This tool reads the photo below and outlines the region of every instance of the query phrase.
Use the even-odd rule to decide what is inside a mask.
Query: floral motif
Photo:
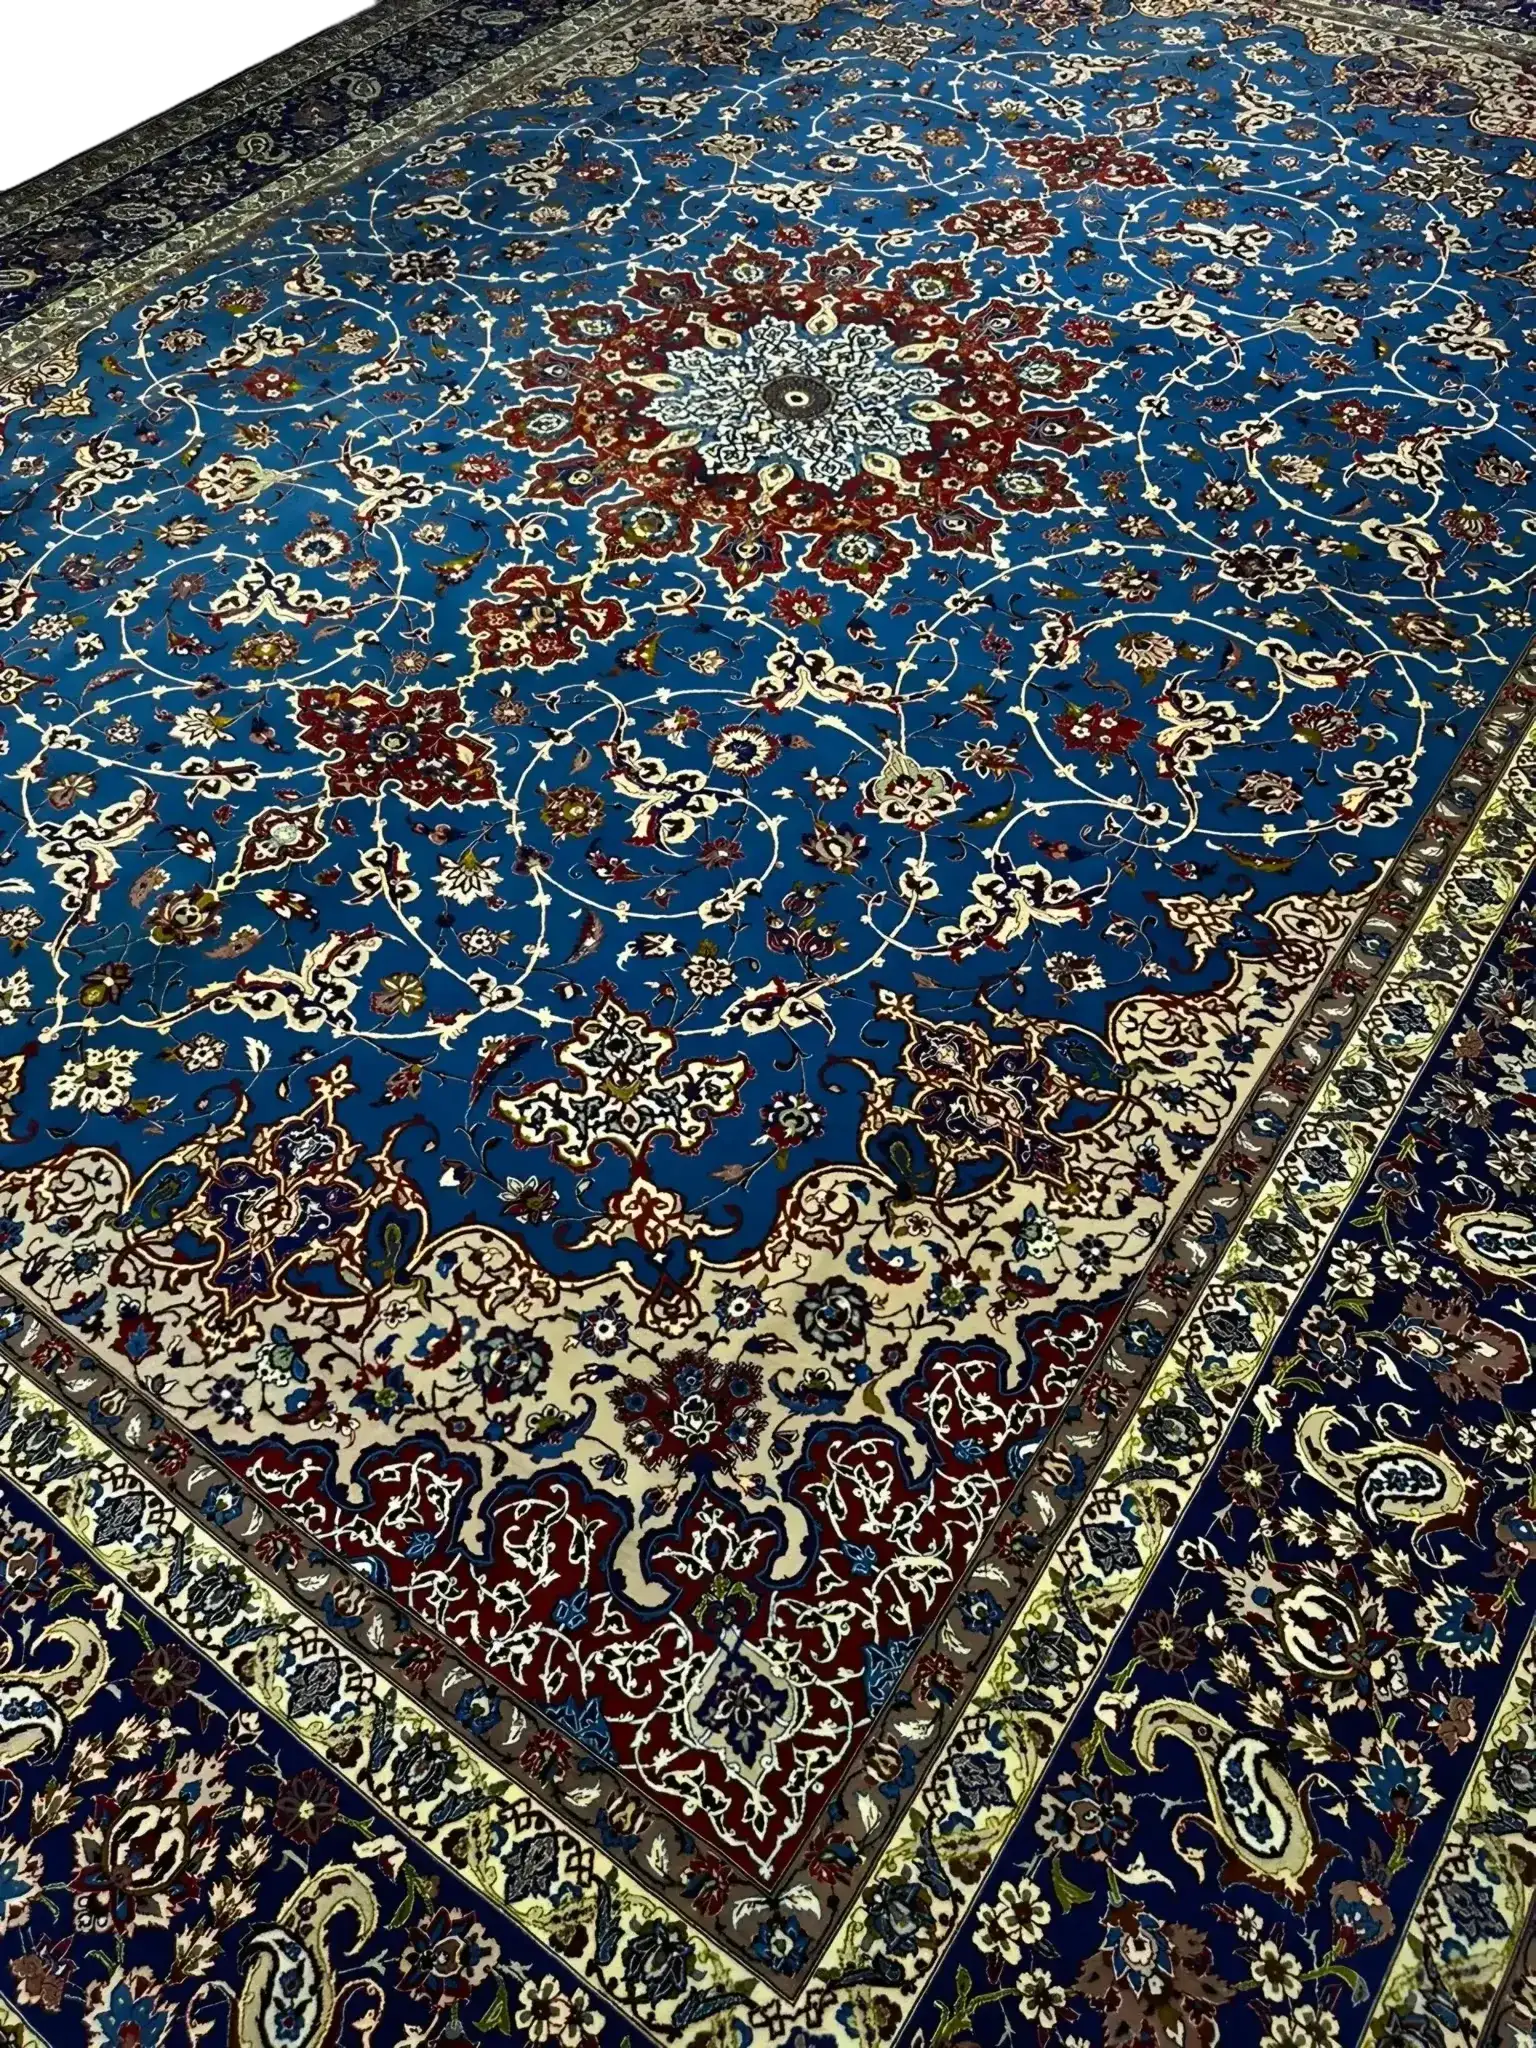
[[[937,2039],[987,2031],[984,2008],[1012,1994],[1042,2026],[1084,2025],[1095,2012],[1122,2038],[1184,2045],[1252,2037],[1273,2048],[1354,2042],[1372,2005],[1412,2040],[1445,1996],[1429,1940],[1480,2017],[1525,1933],[1501,1907],[1529,1856],[1533,1810],[1531,1653],[1506,1641],[1504,1619],[1536,1560],[1529,1525],[1533,1451],[1530,1360],[1516,1305],[1536,1252],[1490,1167],[1536,1116],[1530,1043],[1536,1034],[1536,928],[1528,886],[1414,1094],[1361,1179],[1323,1262],[1293,1300],[1271,1291],[1285,1248],[1233,1260],[1242,1309],[1206,1312],[1213,1338],[1252,1350],[1261,1316],[1268,1362],[1235,1419],[1235,1446],[1190,1498],[1157,1571],[1136,1597],[1105,1676],[1065,1732],[1070,1767],[1046,1782],[999,1862],[1010,1873],[981,1904],[938,2010]],[[1039,1645],[1017,1659],[1029,1715],[1048,1713],[1074,1662]],[[1146,1410],[1139,1426],[1152,1456],[1131,1461],[1132,1485],[1166,1485],[1189,1454]],[[948,1857],[960,1858],[984,1811],[958,1769]],[[1384,1013],[1385,1042],[1425,1030],[1410,994]],[[1123,1567],[1107,1523],[1091,1545],[1107,1592]],[[1421,1894],[1431,1839],[1450,1805],[1460,1813]],[[1490,1270],[1476,1232],[1495,1215],[1502,1254]],[[1044,1867],[1059,1911],[1036,1910]],[[1529,823],[1521,823],[1521,868],[1529,867]],[[1048,1919],[1050,1967],[1036,1963]],[[1510,1845],[1480,1857],[1472,1840]],[[970,1739],[990,1739],[983,1714]]]
[[[593,1167],[599,1147],[610,1147],[640,1161],[653,1141],[666,1137],[681,1153],[697,1150],[718,1119],[738,1113],[742,1087],[753,1071],[744,1057],[684,1059],[668,1074],[677,1045],[671,1034],[654,1026],[644,1014],[628,1011],[610,984],[599,984],[597,1005],[556,1057],[573,1080],[549,1082],[496,1100],[496,1113],[509,1124],[520,1146],[549,1146],[552,1156],[571,1168]]]
[[[12,1789],[30,1817],[27,1842],[0,1840],[0,1967],[11,2003],[44,2040],[85,2016],[96,2048],[159,2048],[183,2022],[196,2032],[215,2016],[238,2040],[320,2041],[331,2018],[378,2022],[387,2002],[412,2029],[428,2014],[445,2039],[462,2038],[466,2022],[500,2026],[527,1990],[526,1969],[504,1954],[473,1894],[446,1871],[416,1867],[402,1842],[379,1828],[377,1813],[344,1788],[222,1674],[145,1616],[72,1545],[63,1551],[15,1513],[9,1483],[0,1481],[0,1534],[12,1554],[45,1543],[39,1587],[53,1618],[43,1626],[9,1611],[0,1659],[0,1694],[8,1727],[22,1726],[30,1693],[50,1718],[48,1744],[11,1746]],[[546,2010],[563,2004],[572,2037],[591,2048],[606,2019],[581,1987],[547,1971],[539,1987]],[[132,1691],[153,1712],[121,1711],[115,1677],[133,1669]],[[45,1646],[62,1639],[75,1653],[61,1667]]]
[[[585,600],[578,585],[557,583],[544,565],[510,566],[493,581],[492,596],[471,605],[466,627],[472,642],[477,670],[484,671],[532,666],[539,669],[582,658],[583,644],[608,639],[621,630],[627,618],[622,604],[612,597],[593,604]]]
[[[492,802],[498,795],[489,746],[482,740],[455,731],[464,724],[464,710],[456,690],[409,690],[399,702],[375,688],[306,690],[296,700],[296,728],[303,743],[326,756],[326,790],[331,799],[377,795],[394,788],[407,804],[418,808]]]

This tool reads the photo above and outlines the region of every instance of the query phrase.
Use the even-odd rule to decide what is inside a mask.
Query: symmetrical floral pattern
[[[1239,2023],[1295,2048],[1338,2038],[1453,1810],[1483,1826],[1487,1727],[1516,1728],[1522,1485],[1497,1479],[1525,1358],[1519,1063],[1529,932],[1516,916],[1439,1072],[1357,1199],[1352,1295],[1328,1265],[1283,1337],[1280,1313],[1354,1188],[1529,867],[1529,410],[1525,86],[1428,70],[1405,96],[1337,23],[1229,22],[1154,0],[1140,10],[799,9],[737,27],[700,19],[635,68],[631,23],[141,301],[1,393],[0,693],[9,817],[0,998],[0,1242],[19,1575],[44,1541],[83,1544],[57,1605],[119,1578],[250,1700],[262,1757],[297,1736],[357,1795],[360,1840],[393,1823],[492,1903],[446,1905],[385,1987],[379,1886],[330,1844],[229,1971],[232,2040],[433,2039],[512,2029],[579,2048],[615,2006],[661,2037],[886,2038],[922,1998],[936,2041],[992,2021],[1205,2047]],[[229,1811],[253,1882],[282,1813],[159,1730],[80,1823],[91,1933],[120,1938],[104,2010],[153,2037],[196,1966],[128,1958],[135,1869],[153,1875],[157,1932],[201,1909]],[[61,1634],[22,1630],[16,1762],[55,1759],[116,1668],[114,1644],[76,1610]],[[1197,1877],[1267,1902],[1219,1921],[1171,1907]],[[177,1812],[175,1858],[140,1814]]]
[[[188,1522],[53,1401],[13,1378],[1,1408],[7,1769],[17,1785],[3,1941],[16,2005],[48,2040],[82,2008],[100,2042],[226,2015],[254,2039],[320,2039],[340,2006],[418,2042],[478,2031],[582,2048],[621,2010],[678,2039],[737,2039],[742,2021],[813,2043],[889,2040],[937,1953],[945,1922],[996,1860],[995,1871],[917,2026],[927,2039],[1036,2037],[1255,2038],[1287,2048],[1486,2011],[1491,1995],[1521,2025],[1521,1979],[1508,1975],[1531,1890],[1532,1645],[1518,1601],[1531,1560],[1530,1362],[1520,1314],[1532,1231],[1522,1133],[1531,1122],[1536,916],[1531,892],[1505,916],[1508,881],[1531,870],[1535,752],[1518,803],[1489,821],[1289,1154],[1279,1192],[1223,1259],[1203,1326],[1141,1414],[1114,1479],[1087,1503],[1086,1559],[1009,1644],[929,1794],[921,1827],[872,1870],[850,1947],[801,2008],[765,2006],[600,1857],[566,1865],[536,1808],[472,1766],[463,1747],[367,1680],[351,1645],[301,1622],[221,1549],[217,1511]],[[1081,1648],[1130,1605],[1064,1751],[1059,1716],[1089,1673]],[[1379,1146],[1375,1120],[1437,1043],[1441,1049]],[[1246,1356],[1266,1360],[1229,1427],[1221,1409]],[[940,1659],[902,1684],[904,1701],[947,1682]],[[413,1834],[464,1875],[462,1882],[415,1857]],[[1150,1582],[1139,1556],[1149,1526],[1165,1561]],[[1299,1300],[1292,1277],[1333,1241]],[[1491,931],[1495,952],[1456,1001]],[[1332,1189],[1358,1185],[1340,1225]],[[1213,1474],[1181,1505],[1186,1474]]]

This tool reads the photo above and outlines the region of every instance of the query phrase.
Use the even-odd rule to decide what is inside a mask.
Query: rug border
[[[1498,1836],[1493,1838],[1488,1859],[1506,1929],[1504,1939],[1467,1962],[1448,1988],[1432,1961],[1426,1965],[1433,1916],[1443,1904],[1456,1861],[1472,1852],[1484,1834],[1483,1817],[1500,1804],[1490,1782],[1490,1767],[1495,1748],[1536,1728],[1536,1621],[1529,1622],[1518,1654],[1484,1726],[1474,1761],[1434,1855],[1403,1922],[1358,2040],[1358,2048],[1388,2048],[1393,2039],[1411,2040],[1414,2021],[1422,2015],[1426,1987],[1453,1989],[1465,2016],[1458,2043],[1443,2033],[1443,2048],[1499,2048],[1501,2018],[1532,1978],[1528,1964],[1536,1937],[1536,1878],[1524,1879]],[[1536,1821],[1523,1830],[1522,1852],[1528,1859],[1536,1837]],[[1486,1994],[1486,2004],[1477,2007],[1465,1994],[1472,1988]]]
[[[1229,1230],[1256,1207],[1289,1135],[1351,1044],[1375,989],[1390,976],[1433,889],[1422,876],[1440,876],[1496,792],[1529,730],[1536,690],[1527,647],[1473,728],[1382,878],[1362,894],[1349,931],[1291,1024],[1234,1104],[1224,1132],[1150,1251],[1140,1277],[1104,1339],[1094,1365],[1107,1365],[1133,1317],[1152,1307],[1163,1314],[1159,1333],[1169,1348],[1202,1302],[1213,1273],[1194,1271],[1182,1295],[1169,1282],[1170,1253],[1214,1216]],[[325,164],[354,153],[365,159],[394,149],[396,126],[412,132],[437,123],[436,102],[463,111],[467,99],[495,99],[510,79],[558,65],[574,43],[577,60],[591,55],[592,38],[655,15],[638,0],[600,0],[589,11],[541,30],[497,61],[472,93],[462,78],[396,117],[298,169],[293,176],[305,187],[314,182]],[[1138,1367],[1127,1356],[1118,1393],[1125,1396],[1091,1455],[1096,1471],[1109,1464],[1118,1437],[1131,1428],[1157,1364],[1156,1355]],[[945,1751],[972,1698],[983,1696],[992,1659],[983,1656],[973,1682],[950,1715],[942,1717],[917,1769],[919,1785]],[[1028,1605],[1034,1585],[1047,1576],[1071,1515],[1064,1503],[1056,1510],[1057,1526],[1041,1534],[1039,1557],[1023,1570],[1009,1605],[1016,1613]],[[92,1360],[114,1390],[153,1411],[152,1400],[107,1361]],[[839,1931],[853,1911],[851,1902],[810,1954],[799,1982],[808,1981],[819,1957],[836,1946]],[[945,1604],[947,1614],[978,1567],[990,1565],[995,1530]],[[1258,1110],[1272,1123],[1281,1104],[1280,1134],[1259,1142],[1246,1127]],[[198,1444],[198,1463],[241,1487],[216,1454]],[[782,22],[821,11],[823,0],[791,0]],[[1029,1490],[1060,1428],[1044,1441],[1019,1490]],[[451,1660],[486,1678],[456,1644],[446,1643]],[[1143,0],[1125,11],[1154,16],[1160,0]],[[250,201],[259,211],[269,211],[270,186]],[[1301,0],[1320,14],[1336,13],[1326,0]],[[478,1752],[499,1771],[509,1770],[505,1761],[484,1750]],[[353,1581],[361,1576],[338,1556],[335,1567]],[[374,1665],[386,1683],[395,1683],[381,1655]],[[546,1810],[581,1828],[565,1810],[551,1802]],[[800,1867],[796,1863],[772,1889],[793,1883]],[[1453,793],[1471,787],[1472,801],[1458,805]],[[1201,0],[1172,0],[1183,11],[1193,11]],[[47,1314],[28,1301],[28,1312],[46,1324]],[[86,1349],[68,1330],[58,1333],[77,1349]],[[1380,8],[1379,15],[1401,17],[1405,10]],[[440,1713],[429,1698],[421,1699],[424,1711]],[[840,1784],[857,1764],[857,1756],[846,1765]],[[864,1754],[876,1737],[871,1733],[857,1753]],[[1288,1072],[1291,1085],[1280,1086],[1277,1077]],[[296,1597],[277,1580],[282,1598]],[[1225,1173],[1236,1154],[1240,1170]],[[299,1600],[301,1613],[315,1608]]]
[[[1073,1435],[1090,1490],[1113,1464],[1167,1358],[1197,1319],[1219,1268],[1173,1257],[1181,1240],[1203,1243],[1215,1225],[1234,1233],[1257,1212],[1297,1130],[1359,1040],[1360,1029],[1506,783],[1536,742],[1536,642],[1533,638],[1481,715],[1386,872],[1360,896],[1347,930],[1263,1065],[1238,1094],[1221,1135],[1152,1246],[1139,1276],[1105,1332],[1083,1379],[1120,1367],[1117,1405],[1105,1416],[1099,1443],[1082,1447],[1083,1405],[1076,1397],[1048,1429],[1009,1501],[1031,1496],[1037,1520],[1050,1513],[1026,1559],[1005,1554],[1002,1540],[1013,1509],[1006,1503],[921,1641],[936,1644],[968,1584],[980,1577],[996,1598],[1006,1576],[1016,1582],[1005,1603],[1005,1637],[1028,1611],[1066,1541],[1081,1502],[1043,1495],[1038,1483],[1064,1433]],[[279,1510],[201,1439],[182,1471],[166,1476],[153,1446],[180,1433],[147,1390],[93,1350],[12,1278],[0,1273],[0,1293],[81,1359],[77,1367],[36,1369],[15,1345],[0,1346],[37,1388],[89,1426],[153,1487],[190,1514],[208,1484],[223,1484],[252,1502],[252,1527],[238,1540],[232,1523],[219,1533],[224,1550],[319,1627],[339,1586],[392,1613],[401,1603],[380,1594],[358,1567]],[[471,1681],[496,1693],[512,1719],[546,1717],[409,1607],[411,1626],[441,1644],[441,1697],[406,1685],[381,1640],[362,1654],[382,1682],[396,1687],[558,1822],[600,1849],[601,1833],[544,1791],[523,1783],[509,1757],[458,1735],[451,1718],[452,1690]],[[889,1834],[898,1832],[974,1704],[985,1697],[997,1661],[993,1646],[984,1648],[916,1760],[914,1782],[891,1816]],[[332,1578],[307,1596],[288,1574],[255,1553],[252,1537],[281,1527],[303,1555],[302,1577],[323,1557]],[[867,1877],[816,1941],[791,1981],[798,1992],[834,1948],[869,1881]],[[892,1715],[912,1716],[893,1699],[841,1767],[833,1793],[846,1789]],[[1161,1314],[1162,1349],[1150,1355],[1128,1339],[1134,1317]],[[627,1775],[615,1771],[618,1783],[665,1830],[677,1831],[677,1819],[651,1803]],[[809,1829],[800,1856],[766,1889],[774,1895],[796,1887],[815,1832]],[[658,1885],[648,1887],[659,1906],[712,1941],[711,1933]],[[763,1885],[727,1856],[737,1881],[750,1894]],[[756,1970],[738,1949],[737,1965]]]
[[[246,239],[267,223],[446,122],[463,116],[527,70],[553,64],[631,15],[642,18],[655,11],[634,0],[564,0],[556,17],[536,22],[488,64],[471,62],[460,75],[344,140],[274,174],[253,192],[179,225],[130,257],[89,265],[85,275],[8,321],[0,316],[0,376],[23,380],[58,354],[73,352],[89,334],[158,283],[171,280]],[[0,237],[47,223],[59,209],[101,190],[105,182],[153,163],[161,134],[174,145],[196,139],[217,116],[264,104],[269,107],[351,54],[362,54],[430,18],[443,0],[376,0],[363,15],[350,18],[0,195]],[[806,14],[828,0],[800,0]]]
[[[343,58],[361,55],[402,27],[430,15],[441,0],[361,0],[357,12],[76,153],[11,186],[0,188],[0,237],[42,224],[118,177],[147,165],[166,150],[196,138],[230,116],[305,83]]]

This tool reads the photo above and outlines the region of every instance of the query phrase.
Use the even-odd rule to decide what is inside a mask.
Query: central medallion
[[[762,398],[767,407],[780,418],[791,421],[816,419],[834,403],[834,395],[829,387],[813,378],[793,375],[775,380],[763,389]]]
[[[533,459],[523,490],[530,501],[590,510],[600,569],[670,558],[704,566],[734,594],[793,570],[877,599],[924,547],[989,559],[1005,522],[1082,509],[1063,461],[1110,440],[1110,430],[1074,402],[1100,374],[1102,363],[1040,340],[1049,312],[1040,302],[984,296],[964,260],[920,261],[877,282],[877,260],[849,246],[815,252],[802,262],[739,243],[709,259],[700,272],[637,269],[614,301],[550,307],[544,314],[553,348],[534,351],[513,374],[522,393],[486,434]]]
[[[921,364],[898,361],[896,341],[876,324],[840,325],[820,334],[773,315],[722,343],[690,347],[670,356],[647,410],[679,440],[693,446],[712,470],[738,473],[781,466],[809,481],[833,489],[851,483],[869,455],[910,456],[929,448],[933,404],[944,388],[939,373]]]

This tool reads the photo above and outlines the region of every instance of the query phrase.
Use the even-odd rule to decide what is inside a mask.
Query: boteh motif
[[[1381,1140],[1426,1029],[1401,990],[1288,1209],[1239,1231],[1307,1097],[1325,1082],[1519,742],[1530,692],[1502,682],[1526,640],[1528,172],[1504,93],[1317,61],[1291,31],[1073,4],[1034,17],[835,11],[805,22],[701,23],[640,78],[559,78],[515,114],[477,114],[140,304],[7,390],[0,680],[16,846],[0,892],[0,1279],[23,1372],[127,1461],[109,1481],[23,1400],[6,1456],[58,1499],[294,1722],[335,1712],[337,1771],[388,1758],[388,1801],[466,1873],[665,2038],[891,2039],[977,1886],[992,1885],[928,2041],[948,2044],[1005,1997],[1034,2025],[1210,2048],[1240,1996],[1320,2011],[1263,1948],[1272,1921],[1325,1900],[1304,1981],[1340,1984],[1384,1931],[1430,1793],[1426,1745],[1454,1753],[1536,1541],[1504,1417],[1529,1384],[1528,1334],[1504,1294],[1532,1273],[1529,1161],[1513,1141],[1427,1191],[1427,1159],[1463,1141],[1431,1116],[1382,1172],[1373,1226],[1420,1248],[1325,1288],[1214,1480],[1223,1495],[1050,1783],[1021,1776],[1062,1733],[1125,1590],[1192,1497],[1238,1390],[1234,1360],[1303,1283],[1298,1245],[1334,1145]],[[393,1850],[319,1854],[330,1795],[290,1769],[264,1794],[235,1755],[136,1732],[51,1889],[103,1945],[218,1916],[249,1812],[303,1864],[230,1979],[241,2048],[304,1979],[306,2045],[382,2024],[350,1948],[406,1926]],[[505,2032],[585,2048],[603,2015],[556,1975],[513,1983],[454,1880],[414,1924],[396,1973],[423,2040]],[[96,1653],[81,1634],[20,1645],[11,1762],[62,1751]],[[1530,1102],[1516,958],[1438,1086],[1485,1130],[1482,1094]],[[1352,1754],[1385,1840],[1348,1867],[1333,1749],[1328,1718],[1359,1713]],[[1263,1928],[1185,1924],[1162,1892],[1196,1866],[1253,1895]],[[1170,1393],[1175,1326],[1241,1241],[1243,1273]],[[1141,1853],[1129,1779],[1179,1787],[1177,1835]],[[1245,1652],[1181,1692],[1205,1595]],[[1094,1916],[1057,1980],[1038,1961],[1051,1901]],[[169,1715],[191,1685],[157,1636],[134,1694]],[[173,1501],[218,1563],[154,1576]],[[1431,1580],[1493,1530],[1501,1563],[1463,1600]],[[159,1997],[127,1979],[89,1995],[124,2019],[153,2041]],[[30,1539],[0,1537],[0,1594],[45,1575]],[[1462,990],[1474,967],[1444,936],[1417,971]],[[280,1639],[244,1570],[312,1616]],[[1040,1855],[1002,1868],[1027,1795]],[[50,1998],[67,1960],[39,1947],[27,1981]],[[1333,2048],[1326,2025],[1300,2020],[1273,2048]],[[1524,1785],[1516,1716],[1500,1783]]]

